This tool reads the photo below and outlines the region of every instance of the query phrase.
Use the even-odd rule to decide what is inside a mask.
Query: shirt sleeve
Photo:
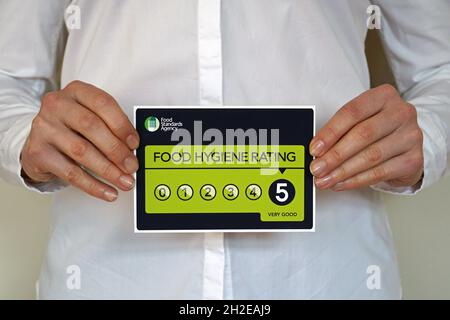
[[[422,182],[418,186],[399,188],[390,186],[385,183],[374,185],[374,189],[391,193],[414,194],[436,182],[449,171],[450,163],[449,127],[450,121],[450,0],[434,0],[430,1],[412,0],[407,1],[373,0],[373,4],[378,5],[381,10],[381,27],[379,33],[398,88],[404,99],[416,107],[418,118],[418,123],[423,133],[424,173]]]
[[[44,93],[58,88],[57,76],[60,59],[62,55],[65,38],[64,13],[66,1],[52,0],[24,0],[18,1],[0,0],[0,177],[9,182],[25,186],[30,189],[42,192],[54,191],[65,185],[61,182],[56,181],[34,185],[27,184],[21,176],[20,153],[30,131],[32,120],[39,111],[41,97]]]

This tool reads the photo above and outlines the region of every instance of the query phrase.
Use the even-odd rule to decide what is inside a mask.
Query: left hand
[[[310,169],[315,178],[315,184],[320,189],[331,189],[335,191],[340,191],[359,188],[385,182],[395,187],[416,185],[421,180],[423,172],[423,137],[422,132],[417,122],[416,108],[402,99],[396,89],[389,85],[382,85],[365,92],[349,102],[338,111],[315,136],[310,145],[310,153],[317,158],[311,163]]]

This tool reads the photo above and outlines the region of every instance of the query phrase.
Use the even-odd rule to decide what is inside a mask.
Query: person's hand
[[[77,81],[73,81],[62,90],[49,93],[43,97],[41,107],[39,112],[33,121],[31,130],[21,154],[22,172],[25,178],[35,182],[47,182],[58,178],[74,186],[95,197],[109,201],[114,201],[118,194],[116,189],[108,184],[113,185],[125,191],[132,189],[134,185],[134,179],[131,175],[138,169],[138,162],[132,151],[137,148],[139,141],[139,136],[127,117],[113,98],[108,94],[92,85]],[[89,173],[88,169],[110,184],[102,182]]]
[[[415,107],[403,100],[395,89],[389,85],[383,85],[367,91],[349,102],[340,109],[315,136],[310,145],[310,153],[317,158],[311,164],[310,169],[315,178],[315,184],[320,189],[331,189],[335,191],[340,191],[359,188],[385,182],[394,187],[407,186],[413,186],[420,182],[423,172],[423,137],[421,129],[418,125]]]

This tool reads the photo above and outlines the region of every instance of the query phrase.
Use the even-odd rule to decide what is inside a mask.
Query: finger
[[[74,162],[55,149],[51,149],[53,150],[47,154],[47,160],[45,169],[64,181],[97,198],[105,200],[110,202],[116,200],[118,195],[116,190],[110,186],[95,179]]]
[[[30,147],[30,137],[28,137],[20,156],[21,172],[21,176],[26,180],[32,183],[48,182],[56,178],[53,174],[43,171],[39,167],[39,163],[45,163],[46,159],[45,157],[51,147],[48,144],[42,143],[39,144],[39,150],[34,147]]]
[[[368,170],[358,174],[348,179],[338,183],[333,187],[333,191],[341,191],[359,188],[373,185],[384,181],[388,182],[392,180],[403,180],[405,186],[413,184],[415,178],[409,178],[411,177],[415,177],[421,174],[421,169],[423,165],[423,159],[421,156],[421,151],[419,147],[406,153],[404,153]]]
[[[310,144],[310,151],[311,155],[318,157],[322,155],[326,152],[347,132],[358,123],[372,116],[380,111],[385,105],[388,100],[398,96],[397,90],[389,85],[383,85],[367,91],[352,100],[346,104],[323,126],[312,140]]]
[[[330,188],[338,183],[378,165],[394,157],[406,152],[414,147],[420,137],[420,133],[413,130],[412,132],[407,133],[402,130],[399,130],[369,146],[353,157],[344,162],[342,165],[335,169],[329,174],[321,178],[315,180],[316,186],[322,189]]]
[[[348,132],[333,146],[324,154],[320,157],[315,159],[311,164],[310,168],[312,173],[317,177],[323,177],[339,166],[345,161],[376,141],[377,141],[388,135],[401,126],[402,120],[395,108],[387,108],[355,126]]]
[[[66,104],[65,112],[61,115],[61,119],[66,126],[79,133],[92,143],[110,160],[115,164],[124,172],[131,174],[137,171],[138,167],[138,162],[136,157],[124,143],[114,135],[101,118],[91,111],[73,100],[65,98],[61,103]]]
[[[139,136],[128,118],[113,97],[104,91],[92,85],[79,81],[74,81],[67,86],[64,90],[68,92],[71,97],[84,106],[89,109],[101,118],[117,137],[128,145],[130,149],[136,149],[139,143]]]
[[[101,178],[106,180],[121,189],[127,191],[133,188],[134,184],[134,180],[132,176],[125,174],[109,160],[88,141],[70,130],[66,128],[61,128],[53,134],[49,135],[48,140],[50,144],[56,147],[56,149],[60,150],[71,159],[87,168]]]

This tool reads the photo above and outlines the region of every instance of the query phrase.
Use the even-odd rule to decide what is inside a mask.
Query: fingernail
[[[119,180],[123,187],[128,188],[126,189],[131,189],[134,185],[135,182],[133,178],[134,177],[128,176],[122,175],[124,176],[120,176]]]
[[[108,190],[105,190],[104,193],[104,197],[106,200],[111,202],[117,199],[118,195],[115,193]]]
[[[135,148],[136,150],[139,145],[139,140],[136,136],[132,134],[127,137],[126,142],[130,149],[134,150]]]
[[[324,172],[324,171],[326,167],[326,162],[323,160],[316,160],[312,162],[310,169],[312,174],[316,176],[319,175]]]
[[[344,185],[346,185],[342,182],[338,182],[340,183],[335,184],[332,189],[334,191],[343,191],[344,189]]]
[[[332,179],[332,176],[330,175],[326,176],[324,178],[316,179],[316,185],[321,188],[326,188],[328,186]]]
[[[310,152],[312,156],[319,156],[322,152],[324,148],[324,142],[322,140],[318,140],[312,144]]]
[[[139,165],[136,158],[130,156],[124,160],[124,166],[127,172],[131,174],[137,171]]]

